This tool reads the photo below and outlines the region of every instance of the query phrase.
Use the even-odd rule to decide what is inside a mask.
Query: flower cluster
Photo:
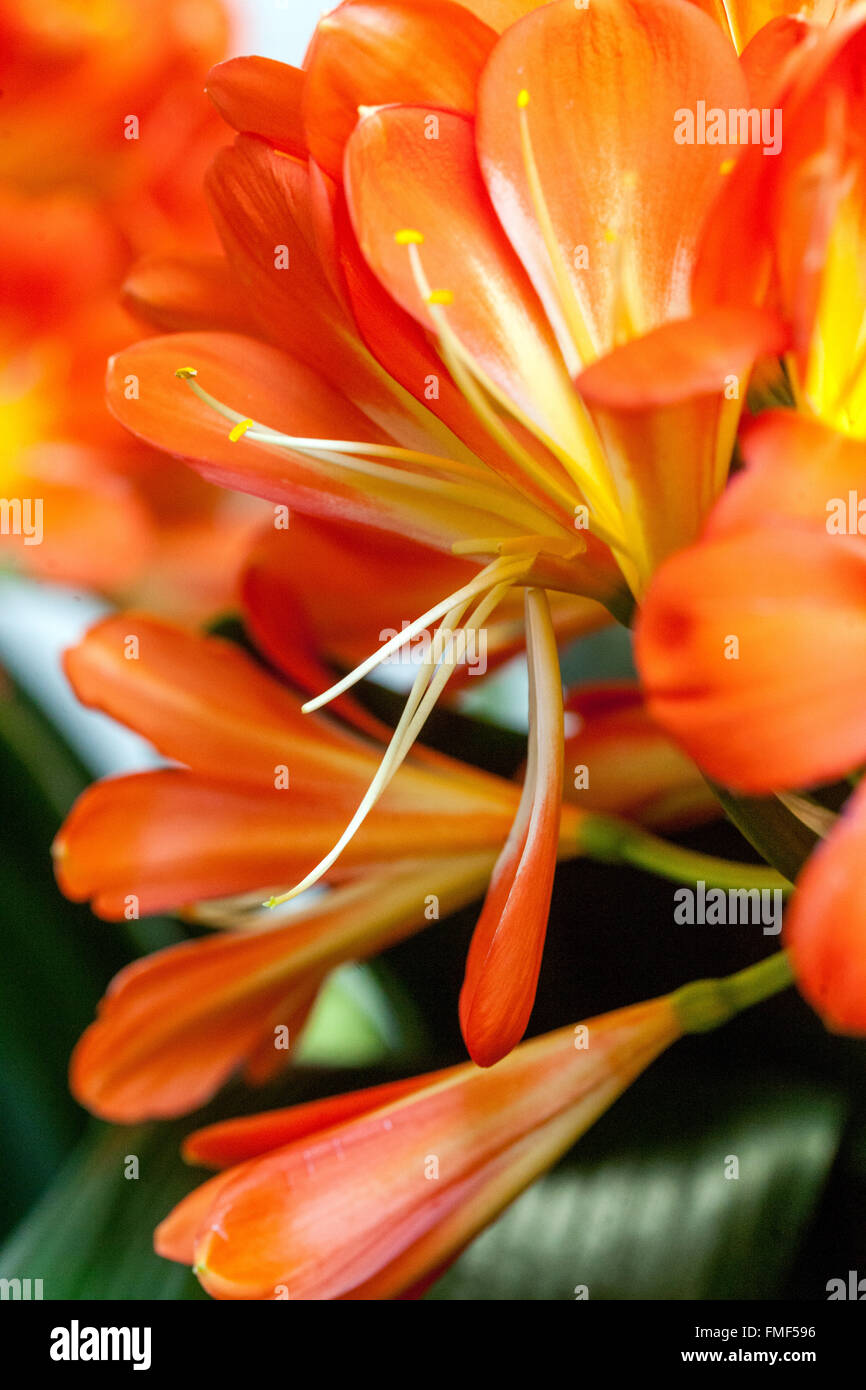
[[[866,8],[682,0],[347,0],[319,23],[302,69],[260,58],[234,58],[213,68],[207,90],[238,138],[210,163],[205,189],[223,254],[151,255],[130,274],[125,297],[157,333],[118,352],[108,366],[109,407],[142,445],[179,457],[209,483],[265,501],[274,511],[244,558],[241,606],[255,654],[137,611],[106,618],[66,659],[77,696],[146,735],[170,765],[94,785],[76,804],[54,847],[61,888],[108,918],[167,910],[217,930],[134,964],[117,978],[72,1059],[74,1093],[95,1112],[119,1122],[181,1114],[197,1107],[240,1068],[256,1083],[286,1064],[274,1030],[298,1037],[327,974],[483,898],[457,1007],[470,1061],[456,1068],[203,1130],[188,1140],[187,1157],[224,1169],[168,1216],[156,1235],[160,1253],[190,1263],[217,1298],[383,1298],[416,1296],[680,1034],[709,1028],[796,979],[831,1028],[866,1033],[866,907],[857,869],[866,834],[863,792],[837,817],[840,778],[856,785],[866,746],[859,705],[866,646]],[[796,887],[782,953],[726,981],[705,982],[527,1042],[557,861],[583,855],[739,889]],[[468,682],[467,651],[483,632],[491,666],[526,650],[530,734],[520,785],[419,744],[433,706]],[[565,642],[615,622],[634,627],[639,682],[563,692],[559,652]],[[712,816],[723,805],[768,863],[733,865],[686,851],[658,835]],[[422,650],[397,728],[383,726],[350,692],[358,681],[417,640]]]

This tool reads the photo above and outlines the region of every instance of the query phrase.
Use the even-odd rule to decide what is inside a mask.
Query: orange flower
[[[520,800],[519,788],[430,751],[394,776],[375,815],[352,840],[326,893],[284,919],[261,906],[262,898],[302,874],[330,848],[377,768],[378,750],[338,725],[303,715],[297,700],[235,647],[128,613],[102,621],[67,658],[67,669],[80,699],[126,721],[182,765],[108,780],[91,787],[77,802],[55,842],[55,861],[60,886],[74,900],[92,898],[96,912],[113,918],[193,905],[201,900],[231,899],[196,909],[197,919],[243,929],[169,950],[123,971],[73,1057],[72,1084],[77,1096],[100,1114],[121,1121],[178,1113],[202,1103],[242,1062],[252,1079],[265,1079],[289,1055],[274,1046],[274,1028],[287,1028],[293,1045],[325,975],[342,961],[367,956],[481,896]],[[549,829],[565,853],[578,854],[583,813],[572,806]],[[540,963],[528,941],[509,992],[528,989],[527,1018]]]
[[[651,587],[637,629],[636,651],[650,712],[716,780],[750,794],[794,789],[848,774],[866,760],[866,724],[861,703],[866,670],[866,530],[860,491],[866,474],[866,445],[791,412],[768,412],[743,435],[747,470],[735,480],[711,518],[704,539],[663,566]],[[856,794],[840,824],[806,866],[785,925],[803,991],[832,1027],[866,1033],[866,903],[859,885],[864,828],[863,795]]]
[[[318,26],[302,72],[254,58],[218,66],[210,80],[216,103],[241,135],[213,164],[207,184],[214,219],[254,329],[240,332],[237,312],[192,265],[151,263],[130,290],[139,311],[173,332],[118,354],[109,373],[109,399],[116,416],[140,437],[188,460],[206,478],[332,522],[377,528],[474,566],[469,582],[444,583],[438,602],[307,708],[320,706],[419,634],[440,624],[456,634],[452,660],[423,664],[380,771],[337,847],[345,845],[412,744],[469,642],[519,588],[524,588],[531,685],[529,772],[520,813],[499,865],[471,956],[463,1010],[473,1056],[499,1056],[527,1002],[503,1003],[500,973],[527,950],[540,954],[552,879],[562,779],[560,681],[548,590],[600,602],[622,618],[663,556],[692,539],[725,481],[745,384],[755,359],[782,348],[783,334],[773,315],[750,304],[691,313],[688,279],[705,217],[727,174],[729,148],[675,140],[676,111],[700,101],[737,108],[746,102],[747,81],[728,39],[708,17],[673,0],[599,0],[583,12],[567,0],[544,6],[460,6],[448,0],[344,3]],[[334,861],[330,853],[290,893],[310,887]],[[387,590],[400,603],[405,570],[400,560]],[[130,375],[142,383],[136,400],[123,390]],[[511,1018],[496,1041],[492,1017]]]
[[[67,671],[80,698],[144,733],[175,766],[99,782],[79,799],[57,838],[54,858],[60,887],[75,900],[90,898],[97,913],[110,919],[176,909],[197,923],[234,929],[164,950],[120,973],[72,1059],[72,1087],[82,1103],[107,1118],[126,1122],[184,1112],[202,1103],[240,1066],[251,1081],[266,1080],[290,1053],[275,1046],[275,1030],[286,1030],[292,1048],[325,975],[343,961],[366,957],[482,896],[522,796],[517,786],[422,748],[398,771],[376,811],[328,874],[328,891],[303,899],[287,917],[262,908],[262,899],[305,871],[332,843],[376,765],[377,748],[318,716],[303,716],[295,698],[242,653],[224,643],[128,613],[101,622],[67,658]],[[582,768],[566,804],[544,833],[555,834],[554,855],[573,858],[603,839],[606,851],[633,832],[591,813],[627,810],[651,826],[682,824],[712,813],[712,800],[696,771],[647,720],[633,692],[622,688],[570,697],[566,758]],[[477,1061],[522,1036],[534,997],[547,911],[545,902],[540,935],[506,933],[510,954],[480,932],[467,971],[463,1024]],[[519,915],[525,893],[540,891],[536,880],[515,873],[515,892],[504,907]],[[628,740],[629,764],[616,756],[616,740]],[[491,893],[486,922],[502,906]],[[364,728],[359,710],[347,711]]]
[[[168,252],[192,238],[206,249],[212,240],[195,185],[219,143],[220,128],[200,94],[201,79],[226,42],[224,12],[216,0],[180,5],[158,0],[143,9],[129,0],[109,0],[96,8],[49,2],[36,14],[12,0],[0,2],[0,87],[3,91],[4,137],[0,160],[0,393],[5,413],[0,451],[0,492],[27,512],[27,522],[4,528],[0,543],[4,559],[37,576],[127,596],[133,587],[150,603],[191,613],[210,612],[231,597],[242,552],[258,507],[220,496],[119,431],[103,407],[104,363],[110,351],[135,337],[135,324],[117,303],[120,284],[132,258],[146,248]],[[201,255],[203,266],[219,259]]]
[[[157,1229],[157,1253],[193,1265],[207,1292],[220,1299],[385,1299],[417,1296],[445,1269],[477,1233],[574,1143],[629,1085],[683,1030],[672,996],[611,1013],[524,1043],[495,1068],[484,1072],[470,1064],[349,1095],[211,1127],[191,1136],[184,1149],[188,1159],[216,1166],[236,1165],[190,1194]]]
[[[621,604],[621,585],[603,541],[609,541],[629,583],[640,588],[658,558],[693,535],[724,478],[738,407],[723,388],[780,338],[767,316],[744,310],[689,320],[688,272],[705,212],[724,180],[726,148],[673,141],[674,111],[699,99],[735,107],[745,99],[745,80],[724,36],[704,16],[664,0],[643,4],[609,0],[578,13],[571,3],[515,7],[527,17],[500,36],[465,8],[442,0],[420,6],[380,0],[341,6],[318,27],[303,73],[261,60],[237,59],[216,69],[211,83],[217,104],[244,136],[214,165],[208,185],[217,225],[262,336],[293,359],[214,335],[144,344],[117,362],[111,396],[117,415],[136,433],[188,458],[209,477],[303,507],[344,513],[410,532],[427,544],[495,557],[504,539],[524,536],[528,579]],[[197,368],[199,385],[236,420],[264,421],[237,449],[204,399],[185,399],[170,375],[187,361]],[[637,456],[632,435],[651,417],[689,458],[690,487],[673,460],[663,467],[645,428]],[[119,383],[133,367],[150,383],[140,402],[125,402]],[[577,83],[587,96],[563,121],[561,96]],[[166,299],[154,268],[148,292],[162,324]],[[621,102],[626,87],[643,109],[639,132]],[[317,440],[348,439],[336,458]],[[192,311],[200,325],[206,308],[204,287]],[[363,454],[402,465],[375,469]],[[471,119],[477,111],[478,158]]]

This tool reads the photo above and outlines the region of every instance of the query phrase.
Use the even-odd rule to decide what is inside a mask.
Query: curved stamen
[[[294,898],[318,882],[335,863],[386,789],[409,753],[445,686],[465,653],[467,635],[479,629],[512,587],[515,578],[507,577],[492,585],[454,637],[453,626],[460,621],[472,598],[463,598],[448,609],[443,626],[450,632],[447,645],[437,666],[431,653],[425,654],[423,666],[414,683],[399,722],[375,775],[348,826],[331,850],[303,880],[287,893],[270,899],[266,906],[275,907]],[[531,567],[532,557],[523,560],[523,573]]]
[[[243,436],[250,442],[291,450],[318,462],[326,462],[350,471],[435,494],[464,506],[488,511],[524,530],[529,520],[536,529],[550,524],[542,511],[530,509],[529,505],[484,466],[483,471],[468,463],[393,446],[356,441],[328,440],[288,435],[253,420],[221,402],[198,383],[196,368],[183,366],[175,372],[202,402],[234,425],[228,436],[235,443]],[[426,474],[378,465],[364,455],[430,470]]]
[[[302,708],[305,713],[315,711],[349,689],[384,661],[434,623],[438,623],[454,607],[462,603],[464,607],[476,597],[488,591],[492,585],[505,578],[511,583],[526,567],[526,556],[517,556],[493,561],[468,583],[441,601],[392,638],[363,662],[326,691],[305,703]]]

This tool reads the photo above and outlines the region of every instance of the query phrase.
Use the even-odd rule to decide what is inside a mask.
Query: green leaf
[[[358,1085],[358,1073],[317,1068],[292,1071],[278,1081],[255,1091],[236,1083],[202,1111],[179,1122],[119,1128],[91,1122],[88,1133],[45,1193],[0,1250],[0,1278],[42,1279],[45,1300],[182,1300],[207,1298],[189,1269],[155,1255],[152,1246],[154,1228],[186,1194],[212,1174],[186,1165],[180,1157],[181,1142],[192,1129],[224,1119],[337,1094]],[[365,1084],[394,1079],[394,1072],[367,1072]]]
[[[773,796],[757,798],[739,796],[713,782],[708,782],[729,818],[745,838],[767,862],[775,867],[793,883],[796,879],[806,860],[821,838],[779,798]]]
[[[141,939],[160,945],[181,935],[175,926],[158,920],[116,926],[97,922],[87,908],[66,902],[55,885],[49,849],[63,815],[91,776],[34,703],[4,676],[0,699],[0,932],[4,964],[0,977],[0,1178],[0,1235],[8,1230],[47,1183],[81,1133],[86,1117],[68,1093],[67,1078],[68,1058],[110,977],[132,957],[139,940],[132,929],[143,929]]]
[[[0,1253],[0,1278],[42,1279],[44,1299],[185,1299],[204,1296],[189,1269],[159,1258],[152,1250],[153,1230],[160,1220],[201,1178],[183,1166],[177,1154],[183,1130],[179,1125],[117,1129],[96,1127],[37,1206]],[[124,1175],[133,1170],[131,1159],[137,1159],[138,1177]]]
[[[532,1187],[468,1250],[427,1296],[434,1300],[574,1300],[578,1286],[587,1286],[589,1300],[771,1299],[780,1297],[822,1192],[839,1143],[845,1108],[839,1097],[809,1084],[775,1076],[753,1080],[699,1076],[679,1070],[665,1077],[645,1078],[552,1174]],[[734,1157],[740,1176],[727,1177]]]

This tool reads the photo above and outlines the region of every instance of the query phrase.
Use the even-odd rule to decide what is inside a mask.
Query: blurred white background
[[[330,4],[322,0],[236,0],[231,7],[236,17],[237,35],[240,45],[238,52],[252,52],[299,65],[314,28],[321,15],[334,7],[336,0]]]

